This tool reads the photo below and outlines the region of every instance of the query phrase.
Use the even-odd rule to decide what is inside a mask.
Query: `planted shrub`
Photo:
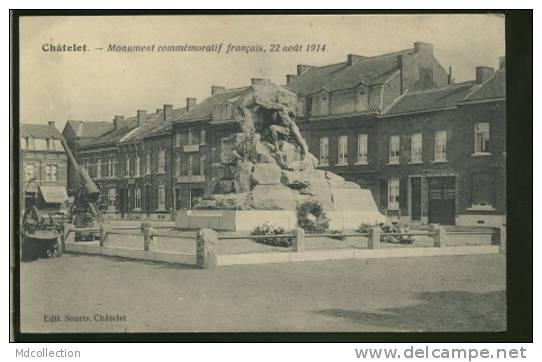
[[[380,240],[383,242],[393,243],[412,244],[416,241],[416,237],[409,235],[384,235],[387,233],[409,233],[409,227],[403,227],[397,224],[386,224],[382,223],[378,225],[381,231],[381,236]],[[374,225],[362,223],[357,231],[361,233],[370,233],[371,229]]]
[[[329,228],[329,220],[323,208],[319,202],[310,200],[298,205],[297,209],[297,213],[298,223],[299,227],[303,228],[306,233],[312,234],[325,233]]]
[[[280,226],[272,225],[268,223],[264,223],[254,229],[251,233],[251,235],[268,235],[269,237],[262,238],[258,238],[252,239],[258,243],[274,246],[289,247],[292,245],[292,238],[283,236],[283,237],[278,236],[286,233],[284,229]]]

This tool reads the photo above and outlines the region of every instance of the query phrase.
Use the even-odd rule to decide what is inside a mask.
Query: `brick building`
[[[66,141],[70,149],[74,155],[77,155],[79,145],[90,142],[100,136],[113,130],[114,126],[112,122],[100,121],[84,121],[68,120],[62,132],[62,134]],[[77,188],[81,181],[79,175],[72,165],[68,162],[68,181],[67,186],[69,190],[73,190]]]
[[[50,121],[48,125],[30,124],[21,124],[20,131],[20,166],[19,175],[21,175],[21,191],[24,198],[31,198],[37,196],[38,186],[61,186],[66,188],[67,184],[67,158],[62,143],[63,137],[56,128],[54,122]]]
[[[212,171],[220,162],[219,158],[221,147],[225,146],[225,138],[235,132],[239,132],[238,125],[232,120],[232,101],[246,88],[228,89],[218,86],[211,86],[211,95],[198,105],[187,103],[187,112],[181,117],[174,121],[171,135],[173,147],[173,190],[175,209],[184,208],[188,209],[192,208],[194,198],[213,192],[215,179]]]
[[[496,73],[491,67],[476,67],[476,80],[428,90],[407,92],[395,101],[387,111],[378,119],[377,172],[380,192],[377,203],[389,214],[414,222],[466,225],[499,226],[506,222],[506,120],[505,71],[504,62]]]
[[[172,161],[171,128],[172,121],[179,118],[186,112],[186,108],[173,109],[173,105],[164,105],[162,109],[158,109],[154,114],[148,114],[142,110],[138,110],[135,124],[130,129],[118,142],[119,150],[119,210],[122,216],[127,215],[133,218],[149,217],[164,218],[173,210],[174,206],[172,194]]]
[[[433,56],[433,45],[424,43],[415,42],[413,48],[373,57],[368,57],[352,54],[348,55],[345,62],[319,67],[297,65],[297,75],[288,75],[286,87],[298,94],[298,124],[307,141],[310,150],[319,160],[320,166],[372,190],[374,198],[378,200],[381,185],[378,181],[378,160],[377,145],[381,142],[378,135],[378,117],[403,94],[409,90],[421,90],[444,86],[450,82],[450,76]]]

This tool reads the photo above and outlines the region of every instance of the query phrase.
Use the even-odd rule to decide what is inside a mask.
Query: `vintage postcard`
[[[20,240],[15,240],[19,316],[14,321],[20,333],[267,332],[502,332],[507,330],[506,250],[507,240],[507,184],[505,15],[494,14],[165,15],[23,16],[18,19],[19,95],[18,152]]]

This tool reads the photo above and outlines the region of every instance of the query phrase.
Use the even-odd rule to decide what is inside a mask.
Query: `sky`
[[[234,87],[249,85],[251,78],[267,78],[279,84],[284,84],[286,74],[296,73],[296,64],[323,65],[345,61],[347,54],[352,53],[370,56],[411,48],[415,41],[433,43],[434,55],[445,69],[452,65],[455,82],[474,79],[475,65],[498,67],[499,57],[505,55],[505,40],[504,17],[499,15],[363,15],[345,16],[339,15],[254,16],[108,16],[86,17],[34,17],[20,18],[20,113],[22,122],[46,124],[51,119],[61,131],[67,120],[111,120],[116,115],[133,116],[139,108],[151,113],[165,104],[173,104],[175,108],[186,106],[186,97],[196,97],[198,102],[209,96],[211,85]],[[123,53],[107,52],[108,44],[131,45],[148,45],[221,44],[221,54],[200,52],[196,53]],[[289,45],[326,44],[325,52],[269,52],[270,44]],[[87,44],[88,52],[43,52],[44,44]],[[262,45],[266,53],[224,53],[229,43],[237,45]]]

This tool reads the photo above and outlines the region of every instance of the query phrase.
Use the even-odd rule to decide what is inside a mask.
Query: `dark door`
[[[429,179],[429,223],[436,223],[446,225],[455,225],[455,177],[434,177]]]
[[[191,188],[190,191],[190,209],[192,209],[195,202],[195,199],[199,197],[203,197],[204,193],[204,190],[201,188]]]
[[[175,210],[179,210],[181,207],[181,189],[179,188],[175,188]]]
[[[149,185],[145,185],[145,208],[147,215],[150,215],[151,205],[150,206],[151,201],[151,197],[150,199],[151,193],[151,186]]]
[[[421,177],[414,177],[410,179],[411,185],[411,219],[414,221],[421,221]]]
[[[126,212],[127,194],[127,189],[123,188],[121,188],[119,194],[119,205],[121,213],[121,217],[124,217]]]

